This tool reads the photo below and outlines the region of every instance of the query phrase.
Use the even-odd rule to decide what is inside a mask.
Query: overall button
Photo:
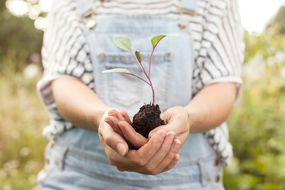
[[[185,29],[187,27],[187,23],[186,22],[181,20],[182,21],[179,21],[178,25],[180,29]]]
[[[91,29],[95,28],[96,24],[97,23],[93,20],[89,20],[86,24],[87,28]]]
[[[219,164],[219,160],[217,158],[214,162],[214,166],[218,166]]]
[[[97,55],[98,60],[100,61],[104,61],[105,60],[105,56],[104,52],[98,52]]]
[[[167,52],[165,56],[166,60],[167,61],[171,61],[173,56],[171,52],[168,52],[168,54]]]
[[[221,179],[220,175],[218,175],[215,177],[215,181],[218,183]]]
[[[81,15],[81,19],[89,18],[93,13],[93,11],[94,10],[90,9],[88,10],[84,13]]]

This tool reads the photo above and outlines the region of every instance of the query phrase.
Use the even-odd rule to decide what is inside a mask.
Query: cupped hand
[[[177,138],[181,141],[182,145],[186,140],[189,135],[190,131],[190,120],[188,112],[184,107],[177,106],[168,109],[164,112],[161,114],[161,118],[166,122],[166,125],[160,126],[156,128],[149,133],[149,138],[161,129],[163,129],[167,131],[171,131],[175,133],[176,138]]]
[[[100,141],[103,146],[108,146],[110,147],[120,155],[123,156],[128,152],[129,148],[127,143],[124,139],[120,130],[117,126],[118,121],[123,120],[129,120],[128,115],[127,117],[126,113],[114,108],[112,108],[107,111],[104,114],[101,119],[98,129],[98,133]],[[111,123],[112,127],[110,125]]]
[[[137,149],[144,145],[148,140],[143,136],[135,131],[133,127],[131,125],[131,121],[127,112],[116,109],[112,109],[108,111],[104,119],[105,122],[109,124],[110,127],[118,134],[125,139],[126,142],[133,148]]]
[[[169,170],[173,168],[176,164],[179,159],[178,150],[180,149],[181,145],[180,141],[176,139],[173,132],[167,132],[163,130],[158,130],[149,140],[149,141],[142,146],[137,150],[129,150],[125,156],[122,156],[117,153],[110,147],[106,145],[104,147],[107,155],[112,165],[116,166],[120,171],[127,171],[136,172],[144,174],[153,175],[161,173]]]
[[[100,140],[104,147],[105,152],[111,164],[115,166],[122,171],[129,171],[152,175],[167,171],[175,166],[179,158],[178,152],[181,147],[181,141],[175,138],[175,133],[165,131],[164,129],[158,130],[148,139],[145,138],[134,130],[131,126],[129,117],[126,112],[121,111],[117,109],[110,109],[104,116],[101,121],[98,131],[99,131]],[[127,147],[127,143],[130,143],[135,146],[138,150],[131,150]]]

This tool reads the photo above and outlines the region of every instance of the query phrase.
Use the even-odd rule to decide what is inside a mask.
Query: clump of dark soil
[[[165,122],[160,118],[160,114],[161,112],[159,106],[160,105],[149,104],[145,104],[140,108],[139,112],[134,115],[133,120],[132,126],[135,130],[135,131],[139,133],[145,137],[148,138],[148,135],[150,131],[159,126],[164,125],[165,125]]]

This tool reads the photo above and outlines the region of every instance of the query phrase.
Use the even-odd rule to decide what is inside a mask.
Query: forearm
[[[88,130],[97,130],[100,120],[104,113],[108,108],[96,95],[93,91],[80,81],[72,78],[67,77],[63,77],[55,80],[52,84],[52,89],[54,98],[58,108],[59,113],[67,120],[71,122],[78,127],[84,128]]]
[[[204,87],[193,99],[186,107],[189,115],[190,121],[190,133],[196,133],[203,132],[218,126],[226,120],[229,115],[231,111],[236,98],[236,84],[232,83],[223,83],[221,84],[215,84]]]

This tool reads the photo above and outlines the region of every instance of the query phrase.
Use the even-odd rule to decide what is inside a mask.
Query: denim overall
[[[113,36],[127,35],[132,40],[133,49],[141,51],[145,67],[151,51],[150,40],[152,36],[159,34],[169,35],[158,46],[153,59],[151,75],[156,94],[156,103],[160,105],[162,111],[173,106],[185,106],[191,99],[192,94],[191,89],[192,71],[194,60],[191,36],[191,29],[187,23],[191,18],[183,16],[171,17],[156,15],[138,15],[134,16],[103,14],[99,14],[83,20],[87,26],[85,32],[91,54],[94,69],[95,85],[95,93],[108,105],[126,110],[131,118],[144,103],[149,103],[152,99],[151,89],[148,85],[130,76],[117,73],[109,74],[102,74],[103,70],[115,68],[126,68],[143,77],[143,73],[139,68],[130,54],[117,48],[112,41]],[[216,154],[203,134],[190,134],[180,152],[180,159],[176,167],[169,171],[155,176],[145,175],[132,172],[120,172],[114,166],[110,165],[106,157],[102,146],[99,141],[97,133],[74,127],[50,143],[46,150],[46,165],[38,177],[39,184],[42,190],[55,189],[80,190],[88,189],[105,190],[132,190],[152,189],[157,190],[204,190],[223,189],[222,180],[222,166],[217,159]],[[94,0],[86,0],[78,2],[78,9],[80,13],[84,13],[93,5]],[[182,0],[180,8],[195,10],[196,0]],[[92,21],[94,25],[87,24]]]

